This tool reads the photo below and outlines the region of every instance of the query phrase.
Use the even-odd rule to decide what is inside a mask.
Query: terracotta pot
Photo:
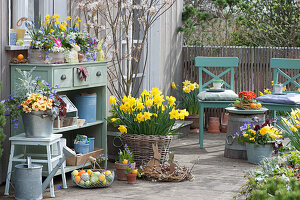
[[[125,175],[126,168],[129,166],[126,164],[122,164],[118,162],[115,162],[116,171],[117,179],[120,180],[125,181],[127,180],[126,173]],[[133,168],[135,168],[135,163],[131,163],[131,168],[135,169]]]
[[[187,121],[191,121],[193,122],[190,126],[190,128],[194,129],[199,128],[199,114],[192,114],[190,115],[185,118]]]
[[[126,174],[127,180],[127,181],[129,184],[133,184],[137,182],[136,181],[137,174]]]
[[[209,117],[208,129],[208,133],[220,133],[220,127],[219,118],[217,117]]]
[[[83,62],[85,57],[85,55],[80,53],[78,53],[78,57],[79,63]]]
[[[221,120],[221,132],[226,133],[227,133],[228,122],[229,114],[230,113],[224,113],[224,115],[222,119]]]

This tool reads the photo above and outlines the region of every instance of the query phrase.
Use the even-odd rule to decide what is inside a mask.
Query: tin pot
[[[30,113],[24,113],[22,116],[24,128],[26,137],[36,138],[40,138],[49,137],[52,135],[53,127],[53,121],[51,118],[51,117],[47,111],[33,111]]]

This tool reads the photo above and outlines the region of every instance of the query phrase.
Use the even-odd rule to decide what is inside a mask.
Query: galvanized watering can
[[[51,180],[54,176],[59,168],[63,163],[66,159],[66,157],[69,157],[76,156],[76,153],[69,148],[68,147],[64,147],[63,152],[63,157],[61,158],[56,166],[51,172],[44,182],[42,184],[42,165],[34,164],[31,163],[31,157],[27,157],[27,164],[19,164],[15,166],[15,177],[17,177],[15,181],[15,198],[18,200],[39,200],[43,198],[42,194],[48,186],[49,185]]]

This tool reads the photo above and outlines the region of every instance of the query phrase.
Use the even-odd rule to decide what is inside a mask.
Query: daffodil
[[[79,24],[77,23],[74,25],[77,27],[79,27]]]
[[[162,94],[162,92],[157,88],[152,88],[152,91],[151,92],[153,96],[157,96]]]
[[[153,104],[153,99],[149,99],[147,100],[146,100],[145,104],[149,109]]]
[[[121,133],[127,133],[127,129],[124,125],[120,125],[119,128],[118,128]]]
[[[69,21],[71,20],[71,17],[69,16],[67,16],[66,20]]]
[[[145,108],[145,105],[144,107],[143,103],[138,102],[136,105],[135,110],[141,110]]]
[[[153,97],[153,100],[155,104],[161,106],[164,100],[162,95],[157,95]]]
[[[179,119],[179,110],[177,110],[173,108],[171,112],[169,113],[170,115],[170,119]]]
[[[187,86],[183,88],[183,91],[186,93],[190,93],[191,89],[190,91],[190,88]]]
[[[152,115],[150,112],[144,112],[144,117],[145,121],[148,120],[150,120]]]
[[[117,119],[115,118],[111,118],[111,122],[115,122]]]
[[[150,97],[150,93],[146,90],[144,90],[141,94],[142,98],[146,99]]]
[[[187,80],[183,81],[185,82],[182,82],[184,86],[189,86],[187,85],[191,84],[191,82]]]
[[[144,117],[143,113],[139,113],[136,115],[136,119],[139,123],[143,121],[144,121]]]
[[[110,96],[109,99],[109,104],[112,105],[116,105],[116,101],[114,96]]]
[[[176,84],[173,82],[172,81],[171,86],[173,89],[176,89]]]
[[[172,96],[168,97],[168,95],[166,98],[169,102],[171,107],[172,106],[175,104],[176,100],[176,98]]]

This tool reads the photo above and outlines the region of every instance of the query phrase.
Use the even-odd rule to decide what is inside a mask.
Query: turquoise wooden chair
[[[300,78],[300,73],[296,74],[295,75],[291,77],[281,70],[284,69],[300,69],[300,59],[296,59],[276,58],[272,58],[270,61],[270,68],[273,69],[274,74],[273,79],[273,85],[278,84],[278,78],[281,74],[284,78],[285,76],[286,81],[282,83],[284,87],[288,84],[293,84],[296,88],[300,88],[300,84],[297,81],[298,78]],[[267,108],[272,111],[272,116],[275,120],[276,116],[276,111],[291,111],[291,109],[299,108],[300,106],[300,105],[294,104],[286,104],[270,103],[266,103],[262,102],[262,106]],[[299,91],[284,91],[284,93],[300,93]],[[274,93],[274,88],[273,91]]]
[[[207,87],[215,80],[220,80],[222,76],[226,75],[226,74],[230,73],[230,83],[224,82],[224,86],[226,87],[226,91],[234,94],[230,100],[223,100],[221,99],[217,100],[203,99],[205,100],[199,98],[199,103],[200,107],[199,114],[199,138],[200,148],[204,148],[203,142],[204,122],[204,108],[223,108],[228,107],[232,102],[233,104],[237,96],[234,92],[234,69],[238,67],[239,59],[236,57],[195,57],[195,66],[199,68],[199,93],[198,97],[202,95],[207,95],[209,98],[209,95],[214,93],[205,91],[210,88]],[[208,70],[212,67],[217,67],[225,70],[221,73],[217,75]],[[203,72],[212,77],[213,78],[204,84],[202,78]]]

